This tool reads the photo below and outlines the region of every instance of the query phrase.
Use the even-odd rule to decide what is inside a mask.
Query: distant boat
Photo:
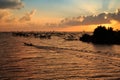
[[[68,41],[71,41],[78,40],[75,36],[71,35],[67,35],[67,37],[66,35],[64,39]]]
[[[33,46],[33,44],[31,43],[25,43],[24,41],[24,45],[27,46]]]

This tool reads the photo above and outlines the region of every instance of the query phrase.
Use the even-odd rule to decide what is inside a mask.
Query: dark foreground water
[[[14,37],[9,33],[0,33],[0,80],[120,80],[120,45],[96,45],[84,43],[80,41],[66,41],[59,37],[53,36],[52,39],[48,40],[44,40],[32,38]],[[26,46],[22,43],[25,42],[32,43],[36,46]]]

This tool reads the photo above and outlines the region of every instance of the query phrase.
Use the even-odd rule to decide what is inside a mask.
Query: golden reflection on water
[[[74,80],[89,79],[93,80],[94,79],[100,79],[102,80],[107,79],[105,80],[114,79],[120,79],[119,74],[120,76],[120,55],[115,53],[116,48],[120,47],[118,46],[97,46],[76,41],[77,42],[63,42],[62,40],[58,40],[59,42],[57,43],[56,41],[53,45],[54,40],[52,39],[49,41],[45,40],[31,39],[29,38],[28,40],[36,45],[41,46],[41,47],[37,48],[36,47],[24,46],[23,42],[25,41],[27,42],[27,38],[23,38],[17,37],[19,38],[13,37],[12,37],[9,35],[3,35],[8,37],[1,38],[3,41],[0,40],[0,43],[4,45],[5,46],[0,46],[0,79],[3,80],[7,79],[10,80],[47,80],[45,79],[52,80],[62,80],[60,79],[67,80]],[[1,42],[6,41],[7,43],[9,45],[5,45],[6,44]],[[46,46],[48,48],[41,48],[43,46],[44,47]],[[57,45],[57,44],[61,44],[62,45]]]

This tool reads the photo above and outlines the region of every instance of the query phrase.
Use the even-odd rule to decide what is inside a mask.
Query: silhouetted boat
[[[31,43],[24,43],[25,46],[33,46],[33,44]]]
[[[66,35],[68,36],[65,36],[64,40],[71,41],[78,40],[75,36],[71,35]]]

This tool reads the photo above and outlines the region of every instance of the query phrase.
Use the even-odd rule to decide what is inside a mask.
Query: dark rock
[[[80,37],[80,40],[86,42],[90,42],[98,44],[120,44],[120,31],[113,31],[113,28],[111,27],[106,28],[105,26],[99,26],[94,30],[93,35],[85,34],[82,35],[82,37]]]

